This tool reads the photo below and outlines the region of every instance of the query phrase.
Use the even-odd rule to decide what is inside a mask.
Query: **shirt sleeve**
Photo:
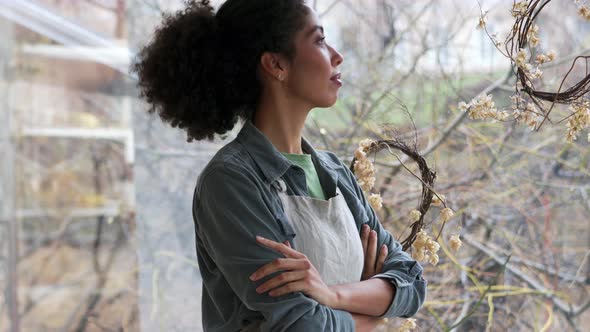
[[[197,241],[201,241],[203,247],[211,257],[233,291],[248,309],[259,312],[265,317],[259,331],[354,331],[355,325],[351,314],[346,311],[332,309],[319,303],[301,292],[296,292],[277,297],[270,296],[267,292],[258,295],[255,288],[282,272],[278,271],[258,281],[250,281],[249,276],[259,268],[275,259],[285,257],[280,253],[260,244],[255,239],[256,234],[278,242],[283,242],[285,237],[273,213],[263,199],[261,191],[266,189],[261,188],[248,172],[226,163],[215,165],[198,181],[193,209],[197,230]],[[208,288],[220,287],[221,283],[207,285]]]
[[[427,281],[422,277],[423,268],[420,263],[412,259],[410,255],[403,250],[401,245],[381,224],[372,207],[368,202],[363,191],[351,170],[334,155],[346,171],[348,177],[352,184],[356,194],[360,201],[367,215],[367,223],[371,229],[376,231],[378,238],[378,249],[385,243],[388,248],[388,254],[385,260],[382,273],[375,275],[370,278],[380,278],[388,280],[395,286],[395,294],[391,304],[385,313],[378,317],[383,318],[401,317],[406,318],[413,316],[422,306],[425,300],[427,289]]]

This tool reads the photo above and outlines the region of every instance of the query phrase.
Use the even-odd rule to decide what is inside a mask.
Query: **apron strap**
[[[296,235],[296,234],[285,213],[283,203],[279,196],[278,198],[277,199],[282,207],[275,209],[275,217],[280,227],[283,234],[291,242]],[[277,180],[271,183],[271,187],[273,187],[278,193],[280,197],[283,194],[286,195],[286,191],[287,189],[286,184],[284,180],[279,177]]]

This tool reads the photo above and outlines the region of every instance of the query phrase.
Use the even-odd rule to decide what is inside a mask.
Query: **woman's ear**
[[[271,76],[271,79],[275,79],[286,78],[287,74],[285,63],[281,56],[279,54],[270,52],[264,52],[261,57],[260,61],[261,71],[267,75]]]

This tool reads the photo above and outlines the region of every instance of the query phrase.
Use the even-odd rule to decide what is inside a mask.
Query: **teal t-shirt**
[[[320,199],[325,200],[325,196],[316,170],[312,160],[310,154],[294,154],[281,152],[284,156],[295,164],[301,167],[305,171],[306,182],[310,196],[316,198]]]

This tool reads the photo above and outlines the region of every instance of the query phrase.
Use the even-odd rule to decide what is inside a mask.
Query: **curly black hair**
[[[152,40],[142,48],[131,66],[131,71],[137,73],[140,97],[145,98],[149,105],[148,113],[157,112],[163,121],[187,131],[187,141],[207,139],[211,141],[216,133],[222,135],[231,130],[239,118],[252,119],[259,101],[262,88],[258,70],[261,55],[267,51],[281,54],[291,61],[296,55],[294,41],[295,33],[303,28],[308,10],[303,0],[229,0],[223,3],[215,14],[209,0],[190,0],[185,2],[185,8],[172,13],[163,13],[161,25],[156,28]]]

